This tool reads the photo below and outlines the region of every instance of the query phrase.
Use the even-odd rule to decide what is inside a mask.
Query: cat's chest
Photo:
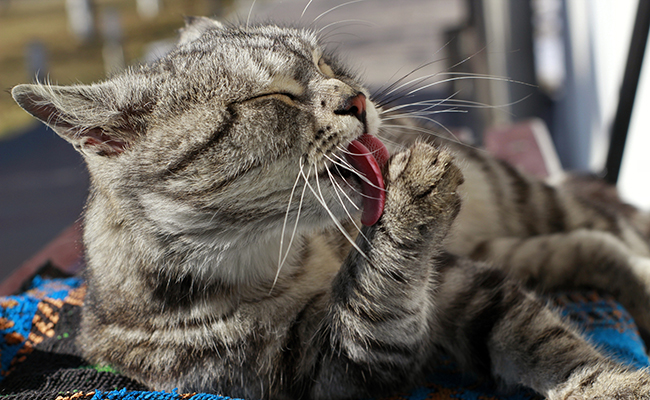
[[[333,230],[311,235],[306,239],[304,246],[301,250],[298,262],[301,266],[306,275],[311,276],[307,280],[312,282],[314,285],[329,284],[339,270],[351,247],[350,243],[340,232]],[[352,237],[356,236],[352,233]]]

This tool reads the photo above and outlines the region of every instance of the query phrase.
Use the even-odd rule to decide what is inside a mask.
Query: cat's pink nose
[[[343,104],[342,108],[334,112],[340,115],[354,115],[360,121],[365,124],[366,110],[366,96],[362,93],[359,92],[358,94],[350,98]]]
[[[366,107],[366,97],[363,93],[359,93],[350,100],[350,113],[354,115],[361,120],[363,115],[365,117]]]

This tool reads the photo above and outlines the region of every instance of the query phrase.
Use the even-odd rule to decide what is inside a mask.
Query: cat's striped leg
[[[356,239],[361,252],[354,250],[348,255],[332,285],[331,298],[328,314],[320,331],[322,340],[320,361],[311,391],[314,398],[332,398],[375,395],[383,395],[409,385],[420,376],[432,350],[431,329],[436,315],[433,294],[437,285],[437,264],[444,265],[444,259],[432,264],[431,256],[441,252],[441,243],[460,207],[460,201],[455,189],[462,180],[460,172],[451,162],[451,157],[427,145],[418,145],[395,156],[390,160],[386,178],[387,198],[384,213],[377,224],[363,229],[363,234]]]
[[[575,231],[523,238],[499,238],[485,241],[479,244],[471,254],[471,258],[489,262],[495,266],[503,269],[528,286],[540,290],[551,290],[561,288],[576,288],[585,287],[603,290],[613,295],[633,316],[638,324],[646,330],[650,330],[650,259],[635,255],[619,238],[607,232],[582,229]]]
[[[532,294],[524,290],[503,271],[461,259],[440,271],[439,286],[434,302],[438,304],[436,323],[432,335],[437,345],[444,348],[466,367],[491,375],[509,385],[522,385],[532,388],[552,399],[650,399],[650,375],[645,371],[636,371],[621,366],[605,357],[595,349],[575,330]]]

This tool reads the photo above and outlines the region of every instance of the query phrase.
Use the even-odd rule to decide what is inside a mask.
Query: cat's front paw
[[[436,239],[444,237],[460,208],[460,197],[456,190],[463,181],[461,170],[453,163],[453,158],[448,152],[437,149],[429,144],[418,142],[408,149],[398,153],[389,160],[386,176],[386,204],[382,218],[384,224],[399,241],[419,241],[423,239]]]

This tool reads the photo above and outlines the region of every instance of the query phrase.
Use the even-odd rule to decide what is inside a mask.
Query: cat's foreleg
[[[435,314],[433,296],[437,283],[437,269],[431,259],[442,251],[442,241],[459,209],[460,203],[456,188],[462,182],[462,175],[452,162],[451,156],[428,145],[420,144],[394,156],[389,162],[386,178],[387,197],[384,213],[378,223],[371,227],[365,227],[356,242],[362,251],[353,250],[346,259],[333,283],[329,310],[321,331],[324,341],[320,364],[311,393],[316,398],[334,398],[385,394],[410,384],[420,376],[431,351],[431,328]]]
[[[603,290],[613,295],[633,316],[638,325],[650,331],[650,259],[634,255],[619,238],[607,232],[583,229],[569,232],[537,236],[526,238],[499,238],[483,242],[475,249],[471,257],[477,260],[484,260],[506,270],[511,275],[530,287],[540,290],[551,290],[561,288],[574,288],[585,287]]]

